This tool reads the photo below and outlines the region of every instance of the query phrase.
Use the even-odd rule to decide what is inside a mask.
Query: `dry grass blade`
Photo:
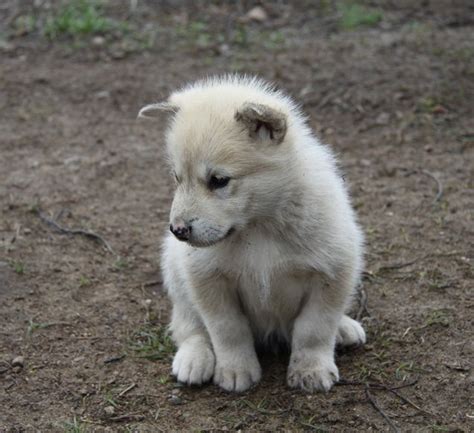
[[[370,392],[370,388],[369,384],[366,384],[365,389],[365,394],[368,400],[374,408],[385,420],[392,430],[396,433],[400,433],[400,431],[395,425],[388,415],[383,411],[374,398]]]
[[[63,234],[76,235],[80,235],[99,242],[102,243],[109,252],[115,255],[114,251],[108,242],[101,236],[93,232],[82,229],[69,229],[62,226],[56,221],[44,215],[41,211],[37,210],[37,214],[41,220],[58,231]]]
[[[442,198],[443,194],[443,188],[442,184],[438,178],[432,173],[427,170],[423,169],[419,171],[429,177],[435,181],[437,186],[437,193],[433,201],[433,205],[437,202]]]

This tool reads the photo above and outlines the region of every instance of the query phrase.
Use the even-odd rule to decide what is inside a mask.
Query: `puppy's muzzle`
[[[171,224],[170,225],[170,230],[176,237],[178,239],[182,241],[188,241],[190,237],[192,231],[192,227],[190,224],[189,226],[181,223],[175,225]]]

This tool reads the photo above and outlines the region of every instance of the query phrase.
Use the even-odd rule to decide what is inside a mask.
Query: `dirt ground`
[[[260,2],[264,9],[251,12],[255,2],[109,1],[99,12],[117,24],[74,35],[47,20],[63,11],[59,1],[7,1],[0,5],[0,432],[176,431],[259,430],[314,430],[322,432],[469,432],[474,430],[473,356],[472,233],[474,145],[474,5],[469,1],[361,1],[352,3],[332,1]],[[140,107],[165,97],[171,89],[205,75],[232,71],[257,74],[275,82],[300,101],[318,135],[336,149],[367,238],[367,265],[362,288],[368,298],[367,309],[360,309],[368,335],[367,346],[338,353],[337,362],[344,382],[327,393],[310,395],[287,388],[285,378],[287,356],[262,355],[263,382],[240,396],[226,393],[212,385],[190,389],[176,384],[169,371],[173,349],[165,332],[170,307],[162,288],[159,270],[159,245],[166,228],[173,187],[162,154],[165,118],[148,125],[134,121]],[[109,243],[111,251],[95,238],[60,233],[50,220],[66,228],[93,231]]]

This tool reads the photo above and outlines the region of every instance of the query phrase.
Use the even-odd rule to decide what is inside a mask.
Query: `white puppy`
[[[261,370],[254,345],[275,336],[291,344],[291,356],[287,377],[288,385],[310,391],[328,391],[339,378],[334,356],[336,342],[345,345],[365,343],[365,333],[360,324],[345,314],[362,268],[363,239],[350,204],[347,189],[337,169],[334,156],[328,147],[322,145],[312,133],[299,109],[291,99],[258,79],[230,76],[200,81],[172,94],[166,102],[145,106],[138,117],[152,117],[157,111],[168,110],[174,113],[166,138],[168,155],[178,185],[171,210],[171,234],[165,239],[162,261],[164,281],[174,306],[170,328],[178,349],[173,362],[173,373],[180,382],[199,385],[213,378],[215,384],[229,391],[244,391],[260,380]]]

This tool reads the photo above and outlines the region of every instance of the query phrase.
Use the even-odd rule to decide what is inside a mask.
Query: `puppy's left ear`
[[[276,144],[283,142],[287,129],[287,122],[286,115],[281,112],[266,105],[253,103],[245,103],[235,114],[235,118],[238,122],[242,122],[248,129],[250,137],[262,141],[270,141]]]
[[[179,106],[174,105],[167,101],[156,103],[147,105],[140,109],[138,114],[137,119],[150,119],[154,118],[159,117],[160,113],[164,111],[167,112],[171,112],[175,113],[179,111]]]

